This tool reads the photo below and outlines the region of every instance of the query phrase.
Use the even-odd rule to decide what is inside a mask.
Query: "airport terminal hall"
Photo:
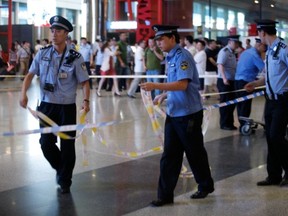
[[[0,0],[0,216],[180,216],[184,215],[201,216],[288,216],[288,2],[284,0],[245,0],[239,1],[217,0],[10,0]]]

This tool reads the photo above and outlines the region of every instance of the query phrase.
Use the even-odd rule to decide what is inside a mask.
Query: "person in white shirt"
[[[113,56],[115,56],[117,52],[113,52],[110,47],[111,45],[111,41],[109,38],[103,45],[101,48],[100,52],[97,53],[97,57],[101,52],[101,54],[103,57],[103,58],[100,70],[101,75],[116,75],[115,69],[114,67]],[[115,76],[113,79],[113,88],[112,93],[116,96],[121,96],[120,92],[119,91],[117,78]],[[102,77],[99,83],[98,89],[96,93],[97,93],[98,97],[101,97],[101,92],[100,94],[104,81],[105,83],[106,78],[104,77]]]
[[[137,47],[134,58],[134,65],[135,63],[134,69],[135,75],[142,75],[145,73],[144,54],[144,49],[146,46],[146,41],[144,40],[140,40]],[[134,78],[127,93],[128,97],[133,98],[135,98],[135,94],[139,84],[141,80],[141,78]]]
[[[38,54],[37,53],[43,46],[41,43],[41,42],[38,38],[36,41],[35,50],[35,54],[34,55]]]
[[[204,75],[206,70],[206,66],[207,56],[205,50],[205,42],[201,40],[198,40],[196,46],[197,53],[195,54],[194,58],[196,65],[199,76],[199,77]],[[200,94],[203,94],[204,88],[204,78],[202,77],[203,78],[199,78],[200,84],[200,90],[199,88]]]
[[[185,46],[184,48],[188,50],[191,54],[193,57],[194,57],[197,51],[193,43],[194,41],[193,37],[191,35],[187,35],[184,40]]]

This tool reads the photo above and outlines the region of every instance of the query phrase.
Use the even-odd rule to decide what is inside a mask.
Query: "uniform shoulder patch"
[[[180,65],[180,66],[182,70],[186,70],[188,67],[188,62],[186,61],[182,61]]]
[[[49,46],[45,46],[41,48],[39,49],[42,50],[48,49],[52,47],[52,45],[47,45]]]
[[[81,57],[81,53],[80,53],[73,49],[70,49],[69,51],[70,55],[71,55],[76,58],[80,58]]]
[[[85,72],[87,69],[85,62],[84,62],[82,64],[81,62],[81,67]]]

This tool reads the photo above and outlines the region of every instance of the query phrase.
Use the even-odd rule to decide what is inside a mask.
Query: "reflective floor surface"
[[[58,193],[55,178],[55,172],[44,158],[39,145],[39,134],[7,136],[3,136],[3,132],[17,132],[38,129],[38,122],[28,111],[19,106],[19,99],[22,80],[11,78],[0,82],[0,135],[0,216],[23,215],[67,215],[71,216],[104,215],[184,215],[211,216],[236,215],[262,216],[287,215],[288,188],[272,187],[256,187],[256,181],[266,178],[266,143],[263,128],[259,127],[253,135],[243,136],[237,131],[224,131],[219,129],[219,110],[213,109],[203,125],[208,127],[205,137],[205,145],[208,152],[212,174],[215,181],[215,192],[202,200],[191,200],[190,196],[196,189],[196,184],[194,178],[188,175],[179,178],[175,194],[175,204],[157,208],[150,207],[149,202],[156,198],[161,152],[154,148],[161,146],[161,141],[152,128],[149,116],[138,93],[136,99],[131,99],[122,91],[122,97],[114,97],[111,92],[102,91],[102,98],[97,97],[95,88],[91,93],[91,111],[88,116],[89,123],[113,122],[114,125],[99,127],[95,135],[87,128],[76,141],[76,150],[77,158],[71,190],[71,194],[62,195]],[[260,97],[253,100],[252,118],[262,121],[264,99]],[[35,78],[28,93],[30,108],[36,107],[39,96],[38,82]],[[216,96],[204,102],[206,106],[219,102]],[[80,88],[76,104],[80,105],[82,100]],[[163,126],[164,118],[158,117],[159,122]],[[87,137],[87,144],[83,145],[83,136]],[[189,170],[186,159],[184,163]]]

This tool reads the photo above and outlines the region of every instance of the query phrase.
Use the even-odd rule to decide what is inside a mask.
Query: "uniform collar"
[[[269,48],[269,50],[273,50],[281,40],[279,40],[281,39],[277,37],[273,42]]]
[[[178,44],[176,44],[169,52],[167,56],[168,57],[173,57],[174,56],[178,49],[180,49],[180,45]]]
[[[231,53],[235,52],[230,48],[230,47],[228,44],[227,46],[226,46]]]

